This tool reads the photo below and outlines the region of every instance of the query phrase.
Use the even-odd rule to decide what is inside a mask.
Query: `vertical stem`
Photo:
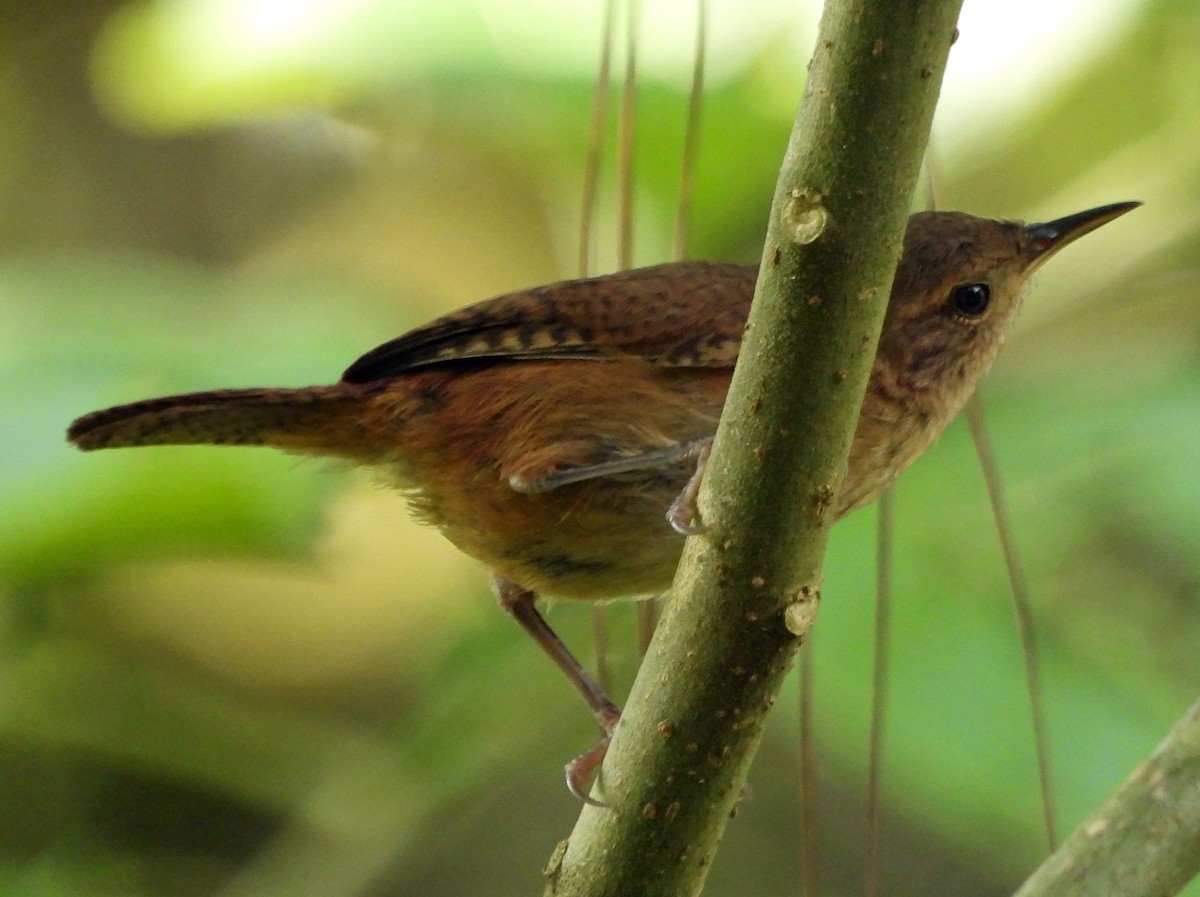
[[[618,205],[619,223],[618,246],[618,265],[622,270],[633,266],[634,200],[636,153],[637,69],[637,30],[639,13],[638,0],[628,0],[626,7],[626,55],[618,129]],[[636,613],[639,654],[643,656],[651,641],[658,617],[658,604],[652,600],[639,603]]]
[[[578,276],[583,277],[589,276],[592,245],[592,237],[603,145],[604,126],[606,122],[610,90],[610,77],[616,0],[605,0],[603,27],[600,55],[594,88],[583,176],[581,215],[578,249]]]
[[[587,277],[591,274],[590,266],[593,230],[603,146],[603,139],[609,101],[616,0],[605,0],[601,48],[593,96],[584,169],[578,251],[578,276]],[[604,604],[596,604],[592,609],[592,624],[596,674],[601,687],[607,692],[611,687],[611,670],[609,662],[606,609]]]
[[[800,650],[799,690],[800,756],[801,781],[800,786],[800,798],[802,822],[801,848],[803,888],[804,897],[819,897],[818,780],[814,734],[814,718],[813,633],[810,632]]]
[[[690,234],[691,215],[694,195],[696,162],[698,149],[702,108],[706,48],[707,10],[706,0],[696,0],[696,29],[692,79],[681,164],[680,184],[672,253],[672,258],[679,260],[686,258]]]
[[[1049,849],[1053,853],[1057,844],[1057,829],[1038,652],[1029,589],[1018,557],[996,461],[986,429],[980,401],[976,395],[966,405],[966,416],[985,481],[1008,576],[1024,661],[1033,727],[1044,823]]]
[[[633,261],[634,187],[636,136],[636,110],[637,88],[636,81],[638,0],[627,0],[626,42],[626,56],[618,126],[618,212],[619,216],[618,265],[621,269],[632,267]]]
[[[592,636],[594,655],[594,665],[597,681],[604,692],[608,695],[612,690],[612,668],[610,660],[608,623],[606,606],[602,604],[596,604],[592,609],[591,617],[592,623]]]
[[[885,729],[887,670],[887,649],[890,639],[891,574],[893,547],[893,504],[892,491],[889,487],[880,494],[877,505],[877,553],[875,619],[873,643],[874,653],[872,676],[872,704],[870,726],[867,801],[866,855],[864,869],[864,897],[876,897],[880,892],[881,795],[882,763]]]

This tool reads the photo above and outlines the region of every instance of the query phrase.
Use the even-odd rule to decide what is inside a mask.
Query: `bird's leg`
[[[587,795],[587,785],[604,758],[620,715],[620,710],[607,696],[599,685],[580,664],[535,607],[536,593],[494,574],[491,583],[500,604],[542,648],[565,674],[590,708],[605,734],[604,738],[594,747],[569,762],[565,768],[567,787],[578,799],[595,806],[605,805]]]
[[[697,522],[698,511],[697,504],[698,494],[711,450],[713,439],[709,437],[688,444],[689,452],[680,460],[694,460],[696,464],[694,472],[681,492],[672,503],[666,514],[667,519],[673,529],[685,536],[697,535],[705,532],[706,528],[702,522]]]

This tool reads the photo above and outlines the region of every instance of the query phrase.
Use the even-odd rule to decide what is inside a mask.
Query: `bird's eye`
[[[974,283],[956,286],[951,294],[951,305],[955,314],[965,317],[977,317],[985,312],[988,307],[990,298],[990,287],[985,283]]]

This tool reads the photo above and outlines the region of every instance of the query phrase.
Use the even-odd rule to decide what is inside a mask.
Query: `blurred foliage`
[[[595,736],[585,711],[533,646],[491,605],[480,569],[406,518],[402,500],[354,475],[251,450],[169,449],[82,457],[65,447],[61,431],[73,416],[109,403],[198,387],[329,382],[359,352],[451,306],[572,273],[591,83],[584,73],[520,58],[497,35],[497,16],[522,16],[518,3],[94,2],[8,5],[0,13],[0,304],[0,405],[7,449],[0,471],[0,892],[9,895],[504,895],[539,891],[539,870],[579,809],[560,785],[560,765]],[[1074,826],[1116,785],[1193,699],[1200,673],[1200,107],[1195,104],[1200,9],[1177,0],[1149,0],[1113,38],[972,141],[959,121],[938,122],[952,149],[937,161],[941,203],[985,214],[1044,219],[1115,200],[1144,199],[1147,207],[1073,247],[1045,270],[983,398],[1035,597],[1062,825]],[[959,424],[898,486],[898,549],[886,768],[886,891],[897,894],[1005,894],[1038,860],[1042,847],[1024,679],[1000,558],[970,441]],[[841,524],[832,545],[815,643],[825,886],[830,895],[859,888],[875,524],[870,510]],[[692,253],[708,258],[755,259],[804,61],[784,39],[766,42],[707,92]],[[780,708],[707,893],[780,895],[799,892],[795,687]],[[685,78],[659,77],[642,85],[638,164],[638,261],[665,258],[679,173]],[[630,607],[609,611],[618,693],[636,668]],[[559,606],[551,617],[571,645],[589,644],[590,610]],[[604,201],[596,269],[613,264],[611,201]],[[563,37],[564,49],[599,45],[595,31]]]

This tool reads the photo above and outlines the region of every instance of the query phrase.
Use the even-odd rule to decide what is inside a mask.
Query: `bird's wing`
[[[757,274],[755,267],[721,263],[676,262],[604,276],[563,282],[500,296],[454,312],[378,347],[358,359],[343,375],[343,382],[364,383],[425,367],[469,360],[504,359],[601,359],[619,356],[643,358],[666,367],[732,367],[736,360]]]

